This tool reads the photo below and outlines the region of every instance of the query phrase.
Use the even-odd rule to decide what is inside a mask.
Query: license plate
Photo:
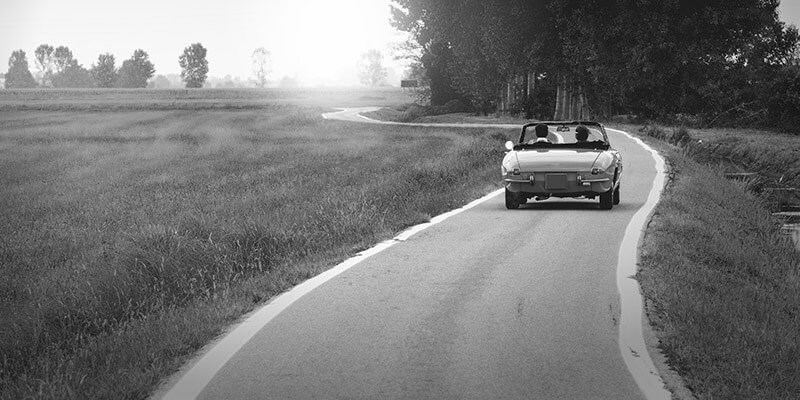
[[[545,181],[545,188],[549,190],[550,189],[567,189],[567,174],[547,174]]]

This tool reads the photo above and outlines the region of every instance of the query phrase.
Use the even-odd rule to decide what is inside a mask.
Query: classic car
[[[550,121],[524,124],[518,143],[507,141],[506,146],[507,152],[502,162],[502,177],[505,188],[505,204],[508,209],[516,209],[531,198],[539,201],[551,198],[581,198],[590,199],[599,198],[599,208],[607,210],[620,203],[620,184],[622,172],[622,158],[618,151],[612,148],[605,130],[602,124],[589,121]]]

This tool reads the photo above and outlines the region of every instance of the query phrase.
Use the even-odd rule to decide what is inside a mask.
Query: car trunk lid
[[[601,152],[597,150],[573,149],[549,149],[542,149],[522,150],[517,152],[517,157],[521,171],[539,171],[543,172],[552,171],[586,171],[590,170]]]

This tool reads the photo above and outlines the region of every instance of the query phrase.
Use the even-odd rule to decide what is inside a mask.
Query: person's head
[[[576,128],[575,134],[576,140],[581,141],[585,141],[588,139],[589,133],[589,129],[585,126],[581,125]]]
[[[548,136],[549,132],[547,125],[543,124],[537,124],[534,129],[535,129],[535,133],[537,137],[538,138],[545,138]]]

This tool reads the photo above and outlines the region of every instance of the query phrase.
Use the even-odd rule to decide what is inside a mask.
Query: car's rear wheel
[[[518,209],[520,205],[520,202],[519,197],[516,193],[509,191],[506,187],[505,192],[505,204],[507,209]]]
[[[607,210],[612,209],[613,205],[614,190],[612,189],[600,194],[599,197],[599,203],[600,209]]]
[[[620,204],[620,185],[618,185],[614,191],[613,194],[613,205],[617,205]]]

